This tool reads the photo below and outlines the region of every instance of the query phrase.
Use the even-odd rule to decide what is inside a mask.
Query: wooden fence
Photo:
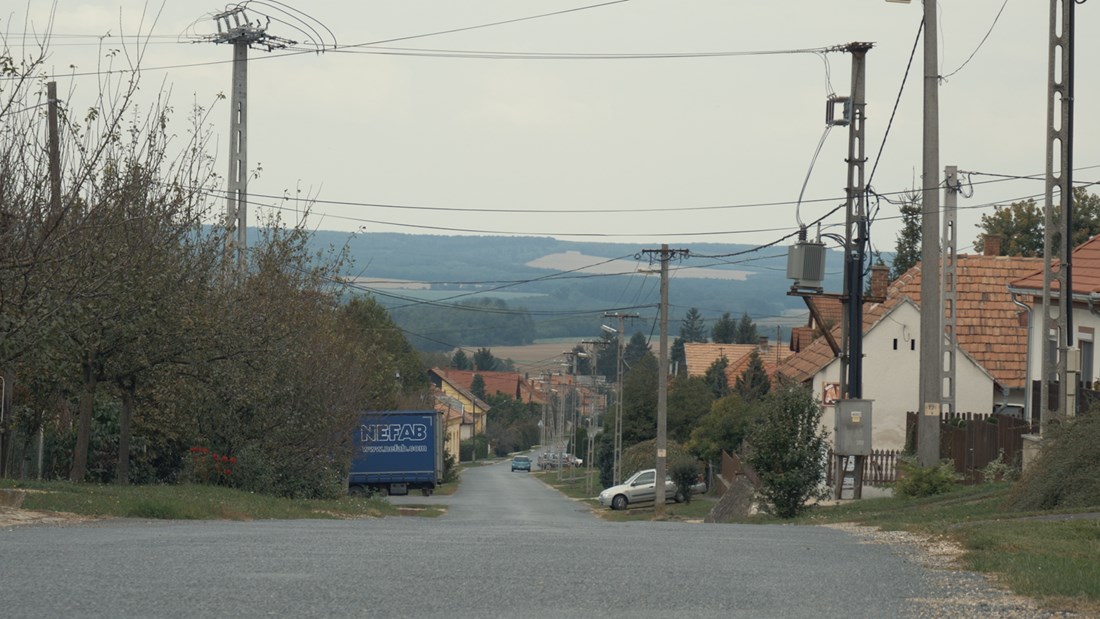
[[[941,414],[940,437],[940,453],[942,459],[951,460],[954,464],[956,472],[963,476],[965,483],[979,483],[983,481],[982,469],[999,457],[1009,465],[1019,466],[1022,458],[1023,435],[1039,431],[1036,427],[1017,417],[1000,415],[965,413]],[[907,415],[907,436],[912,436],[915,445],[918,433],[917,414],[910,411]]]
[[[892,484],[897,480],[898,460],[902,452],[897,450],[872,450],[872,454],[864,458],[863,477],[863,485],[870,485],[875,486]],[[832,486],[834,482],[835,466],[829,465],[827,476],[827,485]],[[833,463],[835,458],[831,449],[828,453],[828,462]]]

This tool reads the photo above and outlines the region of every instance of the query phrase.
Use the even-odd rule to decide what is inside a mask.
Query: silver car
[[[622,510],[633,504],[651,502],[655,501],[656,469],[645,469],[635,473],[622,484],[608,488],[600,493],[598,499],[602,507],[609,507],[614,510]],[[672,500],[678,503],[683,501],[683,497],[679,492],[676,485],[670,478],[666,476],[665,487],[665,494],[666,500]]]

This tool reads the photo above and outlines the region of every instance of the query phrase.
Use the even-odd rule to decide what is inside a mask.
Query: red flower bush
[[[216,453],[206,447],[194,446],[188,450],[190,458],[185,461],[185,470],[184,477],[193,483],[223,485],[229,485],[229,478],[232,470],[227,465],[231,464],[235,465],[237,461],[236,457]]]

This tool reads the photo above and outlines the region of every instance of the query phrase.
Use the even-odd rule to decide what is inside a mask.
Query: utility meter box
[[[789,247],[787,270],[787,278],[793,280],[792,289],[809,289],[821,292],[825,275],[825,244],[801,241]]]
[[[862,456],[871,455],[872,445],[872,400],[854,399],[838,400],[835,405],[836,414],[834,431],[835,439],[834,454],[847,456],[851,455]]]

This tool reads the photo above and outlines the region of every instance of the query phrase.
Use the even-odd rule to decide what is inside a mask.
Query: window
[[[1081,365],[1080,369],[1081,373],[1080,378],[1082,382],[1091,383],[1095,380],[1093,366],[1094,343],[1090,340],[1083,339],[1079,341],[1081,360]]]
[[[655,472],[648,472],[642,475],[641,475],[635,480],[634,485],[641,485],[654,484],[655,480]]]

